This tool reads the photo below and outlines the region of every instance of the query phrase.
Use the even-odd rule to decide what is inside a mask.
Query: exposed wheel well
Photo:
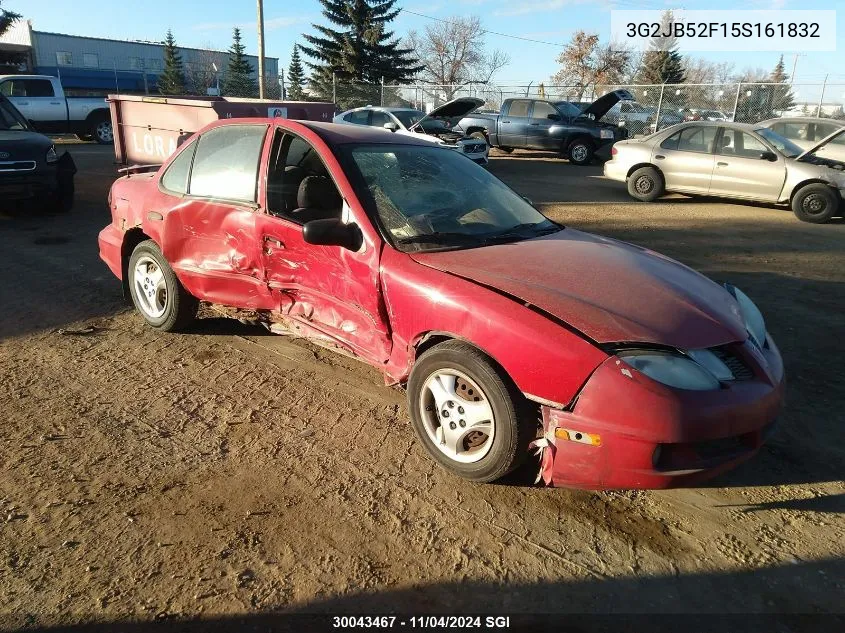
[[[123,294],[125,300],[130,301],[131,299],[129,291],[128,266],[131,255],[137,245],[142,242],[151,238],[139,227],[135,227],[125,232],[123,241],[121,245],[121,262]]]
[[[101,109],[97,109],[89,113],[86,118],[86,123],[92,123],[95,121],[106,120],[110,120],[110,114],[108,109],[102,108]]]
[[[477,126],[471,126],[466,129],[466,134],[469,135],[476,132],[480,132],[484,134],[486,138],[489,135],[487,130],[483,127]]]
[[[639,169],[644,167],[648,167],[652,168],[656,171],[666,180],[661,170],[655,164],[647,163],[640,163],[636,164],[629,169],[626,175],[626,178],[630,177],[633,172]]]
[[[806,186],[812,184],[821,184],[836,189],[836,187],[825,181],[820,179],[809,179],[801,182],[793,188],[790,194],[789,199],[789,203],[791,204],[796,194],[802,189]]]

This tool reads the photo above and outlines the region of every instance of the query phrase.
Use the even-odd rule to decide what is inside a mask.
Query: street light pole
[[[257,16],[258,54],[258,76],[259,98],[265,99],[265,73],[264,69],[265,59],[264,30],[263,0],[257,0]]]

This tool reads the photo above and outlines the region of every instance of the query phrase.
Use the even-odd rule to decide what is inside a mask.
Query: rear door
[[[263,276],[260,240],[256,223],[259,162],[268,126],[264,124],[248,125],[226,125],[210,129],[180,152],[167,167],[160,180],[160,196],[149,202],[147,220],[163,216],[162,247],[164,254],[189,292],[201,300],[240,308],[267,309],[275,307]]]
[[[715,162],[713,151],[718,127],[690,126],[682,129],[667,138],[653,150],[652,157],[654,164],[658,166],[664,175],[667,190],[672,191],[692,193],[707,193],[709,189]]]
[[[544,101],[534,101],[530,119],[526,134],[526,147],[536,149],[560,150],[562,142],[562,130],[561,115],[553,105]],[[559,133],[552,136],[552,126],[557,126]]]
[[[732,128],[720,128],[720,134],[717,141],[716,160],[710,187],[710,193],[715,195],[774,202],[779,197],[786,175],[785,157],[769,148],[756,134]],[[763,153],[769,153],[776,158],[771,161],[761,157]]]
[[[64,98],[55,94],[54,86],[50,79],[34,78],[9,78],[0,83],[0,93],[7,97],[17,108],[33,125],[39,132],[62,132],[66,130],[67,124],[67,110]]]
[[[510,102],[509,107],[506,113],[502,113],[499,117],[499,141],[500,145],[506,147],[521,148],[526,147],[528,130],[531,120],[530,121],[531,100],[527,99],[515,99]]]

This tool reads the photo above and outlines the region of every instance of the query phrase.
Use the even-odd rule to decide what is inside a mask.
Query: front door
[[[658,166],[664,175],[666,189],[673,192],[704,193],[708,192],[715,162],[713,150],[718,127],[690,126],[683,129],[670,136],[654,149],[652,156],[654,164]]]
[[[732,128],[723,128],[719,139],[715,167],[711,181],[710,194],[772,202],[777,200],[782,189],[786,175],[785,158],[780,154],[772,150],[760,139],[756,135]],[[766,153],[775,159],[771,160],[760,157]]]
[[[378,252],[374,245],[365,243],[357,253],[337,246],[319,246],[306,243],[303,238],[303,226],[307,221],[333,218],[351,221],[349,208],[315,147],[303,138],[277,129],[271,147],[267,178],[266,212],[257,217],[258,238],[262,244],[264,273],[267,284],[277,296],[285,327],[295,335],[326,341],[375,364],[386,362],[390,351],[390,339],[379,282]]]
[[[55,94],[52,82],[48,79],[28,79],[10,78],[0,83],[0,93],[8,97],[10,101],[33,125],[39,132],[62,132],[67,130],[67,111],[64,99]]]
[[[526,147],[534,149],[561,150],[561,140],[560,135],[553,137],[551,129],[554,126],[561,126],[561,114],[550,103],[543,101],[535,101],[527,130]]]
[[[527,131],[530,121],[530,114],[531,100],[525,99],[516,99],[510,102],[508,112],[499,115],[499,144],[504,147],[521,148],[526,147]]]

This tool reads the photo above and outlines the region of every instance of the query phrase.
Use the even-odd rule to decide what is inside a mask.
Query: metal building
[[[24,72],[59,76],[66,91],[70,95],[102,95],[115,92],[141,93],[157,93],[157,80],[164,67],[164,42],[127,41],[62,34],[33,30],[30,21],[19,21],[0,38],[0,50],[13,50],[25,54]],[[207,50],[178,46],[184,69],[186,88],[193,93],[213,94],[224,80],[229,57],[227,51]],[[270,93],[278,89],[278,58],[265,57],[266,84]],[[247,55],[253,70],[253,78],[257,78],[258,57]]]

